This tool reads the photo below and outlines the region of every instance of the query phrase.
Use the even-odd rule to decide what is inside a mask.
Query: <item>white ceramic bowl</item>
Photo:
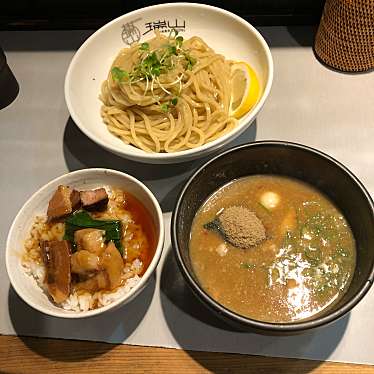
[[[243,19],[227,11],[207,5],[188,3],[170,3],[143,8],[124,15],[112,21],[101,28],[88,38],[73,57],[67,72],[65,82],[65,98],[72,119],[85,134],[99,145],[120,156],[138,161],[149,163],[170,163],[186,161],[203,156],[220,148],[238,136],[253,122],[267,98],[271,87],[273,76],[273,62],[269,48],[264,39],[256,29]],[[120,139],[109,133],[100,116],[101,103],[99,97],[101,83],[106,79],[112,63],[119,51],[135,40],[142,42],[154,36],[150,28],[159,27],[159,31],[167,31],[168,26],[175,26],[186,39],[195,35],[202,37],[217,53],[221,53],[229,59],[247,61],[252,65],[258,76],[262,89],[262,96],[253,109],[240,119],[239,124],[234,130],[216,140],[194,149],[171,153],[148,153],[129,145],[124,144]]]
[[[78,318],[87,317],[103,313],[120,305],[126,304],[142,291],[157,266],[163,249],[164,237],[164,228],[161,208],[151,191],[139,181],[133,177],[124,173],[107,169],[85,169],[66,174],[53,180],[34,193],[21,209],[15,218],[9,232],[6,245],[6,267],[11,284],[17,293],[27,304],[44,313],[52,316],[68,318]],[[31,276],[26,274],[21,264],[24,241],[27,237],[36,215],[45,215],[49,201],[54,192],[60,184],[72,186],[78,189],[88,189],[106,186],[114,186],[122,188],[131,193],[142,202],[150,214],[155,224],[157,235],[157,247],[153,258],[148,268],[141,279],[129,293],[107,306],[85,312],[77,312],[67,311],[53,304]]]

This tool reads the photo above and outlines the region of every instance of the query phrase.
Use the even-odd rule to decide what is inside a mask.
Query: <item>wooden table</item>
[[[212,353],[123,345],[117,345],[79,341],[6,336],[0,336],[0,373],[101,373],[105,372],[138,373],[233,373],[288,373],[322,373],[327,374],[344,373],[355,374],[374,373],[374,366],[358,365],[302,360],[231,354]]]

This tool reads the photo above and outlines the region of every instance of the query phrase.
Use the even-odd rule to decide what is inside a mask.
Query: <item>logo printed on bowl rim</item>
[[[175,20],[171,21],[165,18],[162,21],[160,17],[157,21],[150,21],[144,23],[145,32],[142,33],[139,27],[135,25],[136,22],[140,22],[143,18],[139,18],[130,21],[122,25],[121,37],[123,42],[129,46],[140,41],[142,37],[156,30],[162,33],[169,33],[173,30],[177,31],[178,33],[186,31],[186,20],[184,19],[182,20],[175,16]]]
[[[136,19],[128,22],[122,25],[122,31],[121,33],[122,41],[129,46],[130,46],[135,43],[140,41],[141,37],[141,33],[140,29],[136,26],[133,24],[142,20],[142,18],[138,18]]]

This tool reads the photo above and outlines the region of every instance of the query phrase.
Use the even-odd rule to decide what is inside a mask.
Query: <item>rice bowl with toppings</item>
[[[161,210],[155,198],[147,188],[134,178],[122,173],[105,169],[88,169],[67,174],[49,183],[31,197],[21,210],[14,221],[8,236],[6,258],[6,263],[9,277],[16,292],[31,306],[45,313],[59,317],[76,318],[99,314],[118,305],[128,302],[142,290],[158,262],[162,251],[164,234]],[[51,202],[63,185],[66,191],[79,191],[82,198],[79,206],[67,214],[61,204],[55,206],[55,212],[64,213],[59,217],[52,216]],[[107,200],[104,205],[84,205],[85,194],[100,190],[107,192]],[[112,224],[119,226],[120,230],[113,230]],[[66,181],[71,182],[72,187],[65,185]],[[47,215],[45,214],[48,203]]]
[[[65,310],[80,311],[86,311],[108,305],[109,304],[128,292],[139,281],[143,271],[144,263],[138,258],[133,259],[134,255],[133,253],[130,261],[125,263],[122,276],[121,285],[115,289],[110,291],[106,290],[99,290],[95,292],[89,292],[86,290],[75,290],[71,292],[68,298],[60,304]],[[48,223],[45,217],[39,216],[35,218],[35,222],[31,229],[29,238],[25,242],[25,252],[22,259],[22,264],[26,272],[34,278],[39,286],[48,294],[48,291],[45,286],[46,272],[45,266],[43,262],[40,243],[44,241],[52,240],[59,241],[63,240],[65,229],[63,222],[57,222],[52,224]],[[103,214],[108,218],[120,219],[123,227],[134,226],[134,221],[132,217],[131,212],[123,209],[123,205],[125,201],[125,193],[117,189],[111,190],[107,212]],[[123,240],[127,248],[140,247],[142,238],[133,238],[134,234],[134,230],[127,230]]]

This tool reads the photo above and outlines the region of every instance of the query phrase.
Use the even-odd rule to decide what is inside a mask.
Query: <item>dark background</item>
[[[34,0],[28,1],[22,0],[14,1],[2,0],[0,6],[0,30],[59,29],[95,29],[100,27],[110,20],[130,11],[150,5],[162,3],[161,1],[145,0],[64,0]],[[254,25],[313,25],[318,24],[325,0],[228,0],[214,1],[204,0],[206,4],[213,5],[228,10],[241,16]]]

